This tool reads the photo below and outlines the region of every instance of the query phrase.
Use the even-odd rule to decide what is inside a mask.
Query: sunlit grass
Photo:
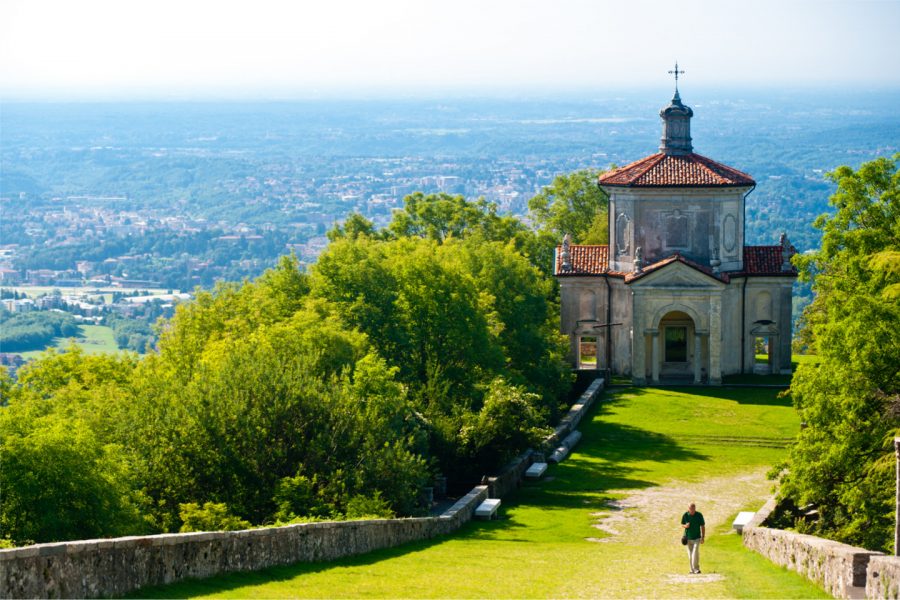
[[[526,597],[828,597],[822,591],[798,575],[775,566],[743,547],[728,525],[739,510],[757,510],[768,494],[768,484],[743,487],[728,478],[762,471],[785,454],[784,446],[800,427],[788,398],[777,398],[777,390],[693,388],[665,389],[629,388],[609,396],[581,428],[585,437],[571,459],[551,468],[546,481],[526,483],[512,498],[505,499],[499,521],[469,523],[452,536],[322,564],[301,564],[249,574],[237,574],[142,591],[137,596],[268,598],[299,597]],[[722,579],[703,583],[685,583],[686,559],[678,541],[680,508],[703,489],[734,496],[732,514],[712,532],[702,550],[704,571]],[[684,492],[675,499],[679,508],[657,512],[649,510],[628,525],[630,533],[605,544],[587,540],[609,536],[593,526],[609,500],[669,489]],[[709,488],[710,480],[725,481]]]

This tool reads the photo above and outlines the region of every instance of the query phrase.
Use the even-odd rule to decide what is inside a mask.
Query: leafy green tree
[[[488,202],[483,198],[471,201],[460,195],[451,195],[443,193],[425,195],[421,191],[404,197],[404,208],[394,212],[393,218],[387,229],[388,233],[395,237],[420,237],[441,243],[450,238],[459,238],[477,235],[486,240],[509,240],[525,230],[521,222],[512,217],[498,215],[496,205]]]
[[[781,494],[798,505],[815,504],[820,514],[818,522],[801,524],[810,531],[876,550],[892,551],[894,468],[892,440],[900,425],[900,306],[894,297],[900,277],[895,258],[900,250],[900,174],[897,170],[898,155],[865,163],[856,170],[843,166],[828,175],[838,186],[831,200],[835,213],[819,217],[814,225],[823,231],[821,250],[795,258],[805,277],[812,278],[816,297],[804,314],[808,337],[821,362],[816,365],[800,365],[792,381],[791,392],[797,410],[807,426],[800,433],[782,479]]]
[[[496,378],[491,384],[481,410],[469,420],[462,433],[467,451],[476,464],[488,466],[495,469],[501,467],[523,449],[537,444],[541,438],[549,433],[546,416],[541,410],[541,399],[537,394],[529,393],[522,387],[510,385],[501,378]]]
[[[373,222],[367,219],[359,213],[354,212],[349,215],[342,225],[337,225],[327,232],[328,239],[333,242],[339,239],[346,238],[355,239],[361,236],[365,236],[369,237],[378,235]]]
[[[515,242],[488,242],[479,235],[461,234],[439,241],[415,235],[385,241],[369,236],[335,241],[320,257],[311,274],[312,295],[331,301],[347,326],[363,331],[381,357],[398,368],[397,378],[408,386],[410,399],[426,419],[431,435],[431,453],[449,476],[459,461],[470,460],[459,432],[470,417],[480,411],[492,381],[501,375],[539,394],[541,414],[546,421],[556,414],[558,400],[570,383],[562,358],[565,350],[553,324],[553,304],[547,300],[551,284],[515,249]],[[493,468],[483,463],[472,463],[472,469]],[[507,443],[517,445],[522,441],[509,439]]]
[[[597,179],[601,172],[592,168],[557,176],[552,183],[529,201],[530,216],[539,227],[541,233],[548,234],[558,243],[565,234],[570,234],[574,243],[585,244],[608,244],[608,196],[598,186]]]

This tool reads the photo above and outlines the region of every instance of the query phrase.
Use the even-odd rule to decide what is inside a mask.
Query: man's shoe
[[[699,569],[695,571],[696,574],[700,574],[702,572]]]

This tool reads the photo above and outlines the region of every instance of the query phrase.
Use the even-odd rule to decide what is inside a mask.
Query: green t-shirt
[[[692,540],[701,538],[701,526],[705,526],[705,521],[703,515],[698,510],[692,516],[689,512],[685,512],[682,517],[681,524],[689,524],[689,527],[685,531],[688,539]]]

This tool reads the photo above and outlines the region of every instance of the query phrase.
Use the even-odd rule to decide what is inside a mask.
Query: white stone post
[[[896,491],[895,498],[896,502],[895,515],[895,531],[894,556],[900,556],[900,437],[895,437],[894,442],[896,461]]]
[[[694,383],[701,383],[701,353],[702,355],[701,334],[695,331],[694,338],[694,358],[693,362],[694,378]]]
[[[651,331],[652,341],[652,366],[651,364],[652,380],[653,383],[659,383],[660,361],[660,340],[659,329]]]

